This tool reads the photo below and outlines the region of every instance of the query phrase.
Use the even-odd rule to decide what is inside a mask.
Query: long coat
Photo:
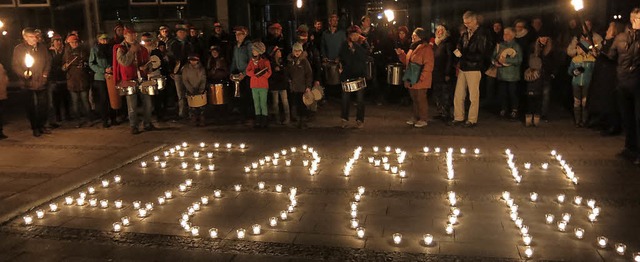
[[[431,88],[432,84],[432,73],[434,69],[434,55],[433,48],[427,43],[423,43],[419,45],[414,49],[410,51],[405,55],[400,54],[399,58],[404,65],[408,66],[409,62],[413,62],[422,66],[422,70],[418,82],[414,84],[409,87],[411,89],[427,89]]]

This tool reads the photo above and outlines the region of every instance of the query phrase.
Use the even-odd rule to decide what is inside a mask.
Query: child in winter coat
[[[288,97],[287,93],[289,84],[285,74],[285,58],[282,53],[282,48],[276,46],[270,53],[270,61],[273,71],[272,75],[269,79],[269,89],[272,96],[273,108],[273,112],[276,122],[287,126],[290,122],[290,111]],[[285,119],[281,120],[280,115],[280,104],[282,105]]]
[[[307,58],[307,53],[303,51],[303,46],[299,43],[294,43],[291,54],[287,58],[287,63],[286,74],[291,84],[291,90],[292,100],[296,110],[297,116],[297,128],[303,128],[307,127],[304,118],[307,112],[306,107],[303,101],[303,96],[305,92],[311,92],[311,87],[313,79],[313,74],[310,62]]]
[[[504,42],[497,44],[500,46],[493,52],[493,57],[492,64],[497,67],[497,78],[499,81],[499,95],[502,105],[500,113],[501,116],[508,114],[511,120],[516,120],[518,114],[519,102],[518,89],[517,85],[520,80],[520,67],[523,60],[523,56],[522,49],[515,40],[515,30],[510,27],[504,28]]]
[[[577,54],[572,60],[568,70],[569,75],[573,76],[572,82],[574,101],[574,106],[573,106],[575,122],[576,127],[583,127],[588,119],[588,113],[586,109],[588,91],[592,77],[595,63],[595,58],[589,50],[591,45],[585,41],[581,41],[578,45],[577,50]]]
[[[189,64],[182,68],[182,81],[188,96],[192,96],[204,94],[206,93],[206,73],[204,67],[200,63],[199,57],[195,54],[188,57]],[[204,115],[205,104],[204,106],[196,107],[189,107],[189,112],[193,123],[197,126],[204,126],[205,122]]]
[[[254,127],[267,127],[268,115],[267,100],[269,85],[268,80],[272,73],[269,60],[261,56],[265,53],[266,49],[265,45],[261,42],[254,42],[252,46],[252,57],[249,62],[246,69],[247,74],[250,78],[250,86],[254,103],[256,120],[255,118]]]

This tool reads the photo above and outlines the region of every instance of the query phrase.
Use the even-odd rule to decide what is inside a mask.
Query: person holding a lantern
[[[28,93],[27,106],[27,113],[33,133],[34,137],[40,137],[43,133],[50,134],[50,130],[45,128],[45,124],[48,116],[48,103],[47,80],[51,64],[51,58],[45,45],[38,42],[37,33],[34,28],[26,28],[22,31],[23,43],[17,45],[14,49],[12,61],[12,68],[15,74],[19,76],[21,86]]]

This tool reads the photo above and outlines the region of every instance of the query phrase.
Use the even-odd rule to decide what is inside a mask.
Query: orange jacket
[[[420,78],[417,83],[409,87],[411,89],[427,89],[431,88],[432,82],[432,72],[434,68],[434,54],[432,46],[426,42],[419,45],[414,50],[410,50],[405,56],[403,52],[399,55],[398,55],[401,62],[407,67],[409,61],[423,66]]]

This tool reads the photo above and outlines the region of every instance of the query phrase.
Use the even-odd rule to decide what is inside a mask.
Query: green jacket
[[[91,49],[89,60],[88,62],[91,69],[95,74],[94,75],[94,80],[103,81],[105,81],[105,69],[112,66],[110,64],[111,59],[107,57],[102,57],[99,53],[99,49],[97,45]]]
[[[492,64],[497,66],[497,79],[501,81],[515,82],[521,80],[521,72],[520,67],[523,59],[522,48],[513,40],[509,42],[504,42],[500,43],[497,49],[495,49],[492,57]],[[501,54],[504,50],[510,48],[514,49],[516,52],[515,56],[506,56],[506,64],[502,65],[498,62]]]

